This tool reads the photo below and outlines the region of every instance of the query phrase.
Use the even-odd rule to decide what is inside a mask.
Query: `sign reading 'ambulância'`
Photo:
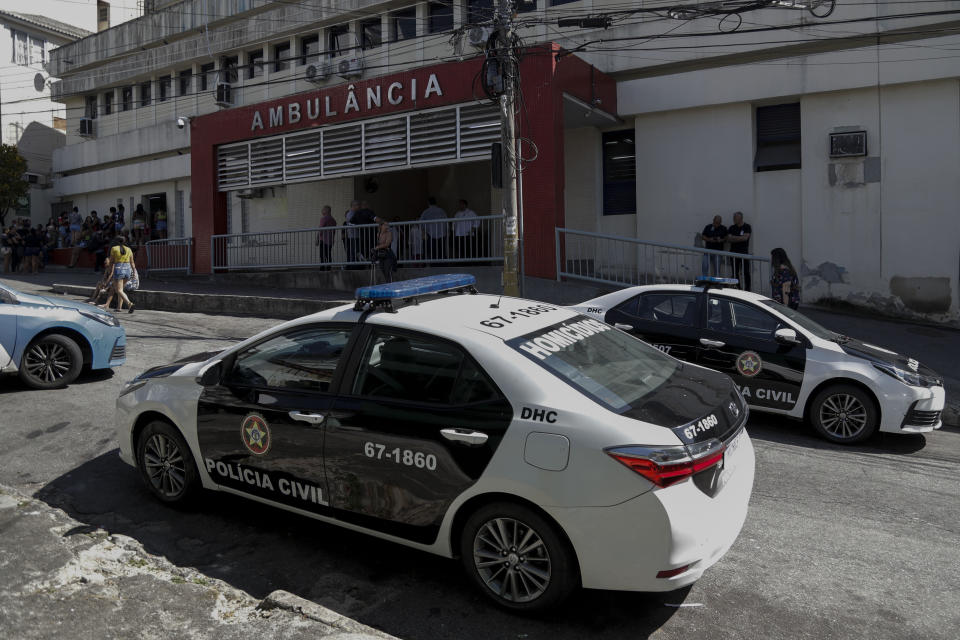
[[[396,107],[403,105],[405,101],[416,102],[421,99],[427,102],[432,96],[443,97],[443,92],[436,74],[431,73],[425,84],[418,85],[417,78],[409,78],[406,83],[400,80],[393,81],[388,84],[374,84],[359,90],[352,84],[348,85],[345,96],[337,95],[342,93],[342,89],[336,91],[332,90],[318,96],[295,99],[280,105],[254,111],[250,130],[255,131],[295,124],[305,120],[317,120],[321,118],[332,118],[341,114],[368,112],[375,112],[386,104]]]

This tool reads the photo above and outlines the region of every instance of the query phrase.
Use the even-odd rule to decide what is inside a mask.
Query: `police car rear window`
[[[600,403],[617,412],[626,411],[633,404],[657,390],[680,366],[677,361],[645,343],[602,322],[581,315],[508,341],[507,344],[568,384]]]

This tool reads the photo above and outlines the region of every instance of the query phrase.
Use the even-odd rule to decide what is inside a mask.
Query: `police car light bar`
[[[378,285],[358,288],[356,292],[357,310],[368,304],[389,306],[392,301],[414,298],[418,296],[461,290],[468,290],[475,292],[476,277],[469,274],[443,274]]]
[[[711,286],[736,286],[739,284],[739,280],[735,278],[728,278],[713,276],[700,276],[695,278],[695,285],[698,285],[707,288]]]

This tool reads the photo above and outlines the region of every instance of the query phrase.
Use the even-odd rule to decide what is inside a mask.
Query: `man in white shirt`
[[[464,198],[459,201],[459,208],[453,217],[457,220],[454,224],[454,256],[458,258],[464,258],[475,257],[476,253],[476,231],[480,226],[480,222],[475,212],[468,207],[468,203]]]
[[[447,230],[447,223],[443,222],[434,222],[433,223],[422,225],[426,235],[427,259],[442,259],[446,257],[446,250],[445,250]],[[447,220],[448,216],[445,211],[436,204],[436,199],[432,196],[428,198],[428,206],[422,213],[420,217],[420,221],[429,220]]]

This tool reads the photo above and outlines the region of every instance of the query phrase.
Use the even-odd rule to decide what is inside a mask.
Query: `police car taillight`
[[[722,462],[725,446],[718,440],[712,439],[705,442],[687,446],[671,446],[653,447],[633,446],[612,448],[605,451],[611,457],[660,487],[667,487],[687,479]]]

